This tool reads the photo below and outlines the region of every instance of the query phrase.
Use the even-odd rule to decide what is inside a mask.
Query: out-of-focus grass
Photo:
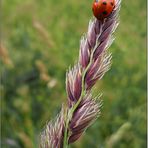
[[[79,41],[82,34],[87,31],[88,21],[92,16],[91,7],[92,1],[65,0],[61,1],[47,0],[12,0],[6,0],[2,2],[2,16],[3,20],[2,25],[2,37],[4,49],[8,51],[8,55],[4,58],[12,62],[10,63],[3,60],[3,64],[0,68],[1,72],[1,79],[2,85],[0,86],[2,97],[1,103],[2,111],[2,138],[1,143],[3,148],[21,147],[32,148],[37,147],[38,141],[38,136],[41,130],[47,121],[53,118],[59,111],[62,103],[66,102],[65,83],[65,73],[69,66],[74,64],[78,58],[79,46]],[[146,1],[130,0],[123,0],[120,15],[120,24],[115,34],[116,39],[110,49],[113,55],[113,64],[111,69],[100,82],[97,83],[94,93],[103,92],[103,97],[104,103],[101,116],[87,131],[85,135],[76,143],[72,147],[84,148],[97,147],[107,147],[107,144],[111,137],[120,131],[121,127],[127,122],[131,124],[130,128],[124,131],[121,137],[114,143],[113,147],[124,148],[133,148],[146,147]]]

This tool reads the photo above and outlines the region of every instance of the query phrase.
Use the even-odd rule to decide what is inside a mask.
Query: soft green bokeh
[[[66,102],[65,81],[65,74],[68,67],[73,65],[78,58],[79,46],[80,37],[87,31],[88,21],[92,16],[91,5],[93,0],[55,0],[2,0],[2,30],[3,50],[7,50],[10,55],[5,55],[5,60],[0,68],[2,86],[1,84],[0,89],[2,96],[1,102],[2,128],[2,132],[1,143],[3,148],[36,148],[38,144],[38,136],[47,121],[54,118],[59,111],[62,103]],[[73,148],[104,148],[111,147],[110,141],[113,143],[112,139],[117,138],[112,148],[146,148],[146,0],[123,0],[120,15],[120,24],[115,34],[115,40],[113,44],[109,49],[112,53],[113,57],[113,62],[111,70],[107,72],[103,79],[98,82],[94,90],[94,94],[103,93],[102,99],[104,100],[101,117],[89,128],[79,141],[71,146]]]

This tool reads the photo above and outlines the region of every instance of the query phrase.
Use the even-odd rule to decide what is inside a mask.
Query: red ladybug
[[[92,10],[94,15],[97,19],[102,20],[110,15],[113,10],[115,6],[115,0],[95,0],[93,3]]]

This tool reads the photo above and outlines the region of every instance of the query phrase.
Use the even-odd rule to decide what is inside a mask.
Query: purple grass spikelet
[[[40,147],[41,148],[62,148],[63,146],[63,142],[64,126],[64,111],[63,106],[61,111],[54,121],[50,121],[45,127],[45,128],[41,134]]]
[[[82,88],[82,77],[81,68],[79,64],[75,65],[73,69],[72,69],[67,73],[66,80],[66,88],[69,99],[69,106],[71,106],[77,102],[81,94]]]
[[[72,143],[76,141],[80,137],[93,121],[97,119],[97,118],[100,114],[100,108],[102,104],[101,101],[96,101],[99,97],[98,98],[94,98],[94,100],[91,94],[86,94],[83,98],[81,102],[78,106],[76,110],[73,115],[71,122],[70,120],[70,124],[69,128],[70,126],[71,136],[69,138],[69,143]]]

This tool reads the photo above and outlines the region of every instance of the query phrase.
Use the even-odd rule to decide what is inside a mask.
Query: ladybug
[[[113,10],[115,6],[115,0],[96,0],[93,2],[92,9],[93,13],[95,17],[99,20],[103,20],[103,19],[108,17],[111,13]]]

